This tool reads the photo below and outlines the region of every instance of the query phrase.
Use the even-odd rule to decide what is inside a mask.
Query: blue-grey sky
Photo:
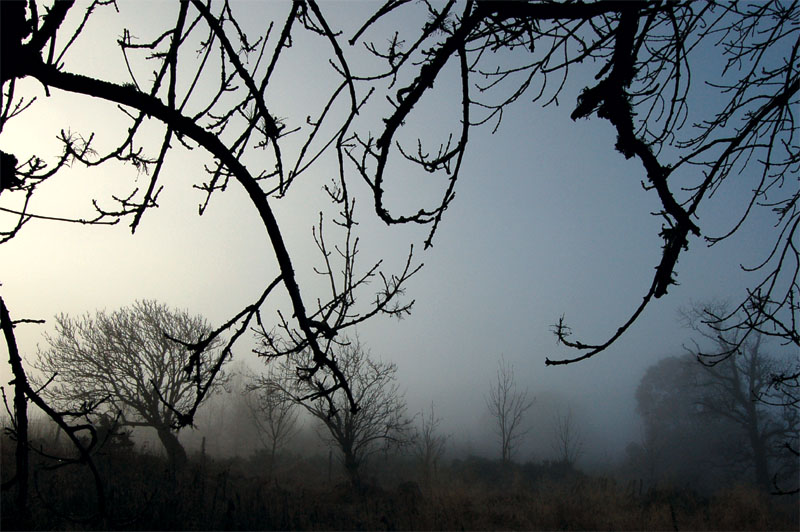
[[[495,135],[491,125],[474,128],[454,201],[444,217],[431,249],[421,251],[428,228],[385,226],[374,213],[364,183],[353,177],[363,249],[362,267],[382,257],[388,272],[401,269],[410,244],[425,268],[408,284],[406,298],[417,300],[411,315],[400,321],[378,317],[357,330],[376,356],[396,362],[412,412],[433,402],[453,436],[481,440],[491,438],[484,400],[501,354],[515,366],[518,381],[545,405],[560,401],[574,405],[593,440],[586,454],[615,453],[638,434],[633,393],[644,370],[659,358],[680,353],[689,333],[675,321],[678,307],[711,298],[740,298],[754,277],[743,274],[739,265],[759,262],[771,242],[762,238],[770,220],[755,217],[733,238],[710,249],[695,238],[677,264],[678,282],[664,299],[654,302],[630,331],[609,350],[588,361],[564,367],[545,367],[544,358],[571,354],[557,346],[549,327],[564,313],[579,339],[603,342],[633,311],[650,285],[661,251],[659,204],[655,193],[639,186],[645,174],[638,160],[627,161],[614,150],[615,134],[609,125],[596,118],[574,122],[569,119],[578,92],[599,67],[587,64],[565,88],[558,105],[544,108],[524,98],[510,109]],[[257,214],[236,184],[214,198],[205,215],[196,215],[204,195],[191,186],[204,180],[205,156],[183,150],[168,158],[158,209],[149,211],[133,237],[125,220],[112,228],[33,221],[0,250],[1,292],[15,318],[47,318],[47,325],[21,325],[17,330],[19,344],[30,361],[57,312],[76,314],[126,305],[138,298],[152,298],[205,315],[215,325],[223,322],[256,297],[278,271]],[[0,138],[0,148],[22,155],[34,152],[54,160],[58,130],[68,127],[85,135],[96,131],[99,142],[109,147],[126,121],[114,105],[53,90],[49,99],[37,82],[22,80],[17,90],[38,98],[33,107],[7,125]],[[78,42],[65,61],[67,70],[99,75],[114,82],[128,81],[121,53],[113,44],[125,26],[144,40],[161,32],[151,22],[172,19],[176,3],[120,1],[120,13],[102,9],[86,29],[94,38]],[[285,199],[274,204],[308,302],[326,295],[311,269],[320,264],[310,234],[320,209],[330,210],[321,189],[337,173],[334,159],[321,159]],[[277,83],[267,96],[274,114],[299,127],[321,107],[320,95],[335,82],[325,54],[317,53],[324,41],[296,38],[290,62],[279,65]],[[117,164],[87,171],[77,165],[40,187],[30,211],[65,216],[87,215],[94,197],[110,207],[110,196],[146,186],[147,178]],[[453,70],[417,108],[402,138],[410,139],[421,131],[430,139],[457,130],[458,81]],[[397,166],[387,176],[388,203],[399,208],[439,197],[444,184]],[[746,204],[748,187],[721,193],[699,215],[699,224],[707,234],[720,234],[730,227]],[[374,2],[322,2],[333,27],[344,27],[346,36],[378,6]],[[246,27],[256,32],[275,14],[277,27],[284,21],[288,3],[233,2]],[[424,24],[424,13],[416,10],[386,22],[405,30]],[[363,112],[362,131],[388,108],[382,96]],[[255,342],[248,336],[237,345],[236,356],[260,368],[250,350]],[[359,49],[345,49],[353,65],[368,68]],[[529,439],[546,439],[547,425],[533,429]],[[15,207],[19,199],[4,193],[0,206]],[[256,165],[269,154],[250,154],[247,164]],[[2,384],[9,382],[10,372],[3,356]],[[691,103],[699,107],[714,103],[699,98]],[[298,149],[288,137],[285,151]],[[370,35],[380,42],[380,26]]]

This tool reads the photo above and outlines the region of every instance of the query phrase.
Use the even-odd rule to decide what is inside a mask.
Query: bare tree
[[[30,518],[30,512],[28,504],[29,461],[28,446],[28,394],[31,390],[30,384],[24,369],[14,333],[14,328],[17,324],[12,319],[3,299],[0,297],[0,322],[15,381],[13,404],[13,410],[9,408],[6,399],[5,388],[1,389],[6,408],[9,412],[11,424],[11,435],[16,439],[15,456],[15,473],[13,479],[3,483],[3,489],[9,489],[13,484],[17,484],[15,525],[22,529],[28,527]]]
[[[767,490],[788,478],[797,478],[796,454],[800,440],[800,410],[796,401],[788,400],[784,392],[787,381],[777,377],[793,370],[792,365],[764,352],[766,346],[765,335],[758,331],[744,332],[739,328],[721,330],[715,320],[704,321],[704,316],[727,314],[725,304],[717,302],[696,306],[682,311],[683,322],[711,344],[703,348],[696,340],[688,349],[690,354],[705,366],[701,402],[702,406],[711,413],[726,419],[738,427],[748,443],[736,458],[752,471],[756,484]],[[746,340],[741,340],[740,335],[747,336]],[[781,387],[774,387],[777,381]]]
[[[524,421],[527,411],[532,407],[534,400],[528,398],[528,389],[518,391],[513,368],[501,356],[495,382],[490,385],[489,397],[485,398],[488,409],[496,424],[495,428],[501,443],[501,458],[504,463],[510,463],[521,438],[529,432],[530,428],[524,428]]]
[[[144,300],[110,313],[99,311],[95,314],[74,318],[62,314],[56,318],[56,330],[53,336],[45,335],[49,348],[39,351],[36,366],[48,381],[42,394],[55,404],[69,410],[88,404],[96,405],[96,410],[119,414],[121,426],[154,428],[173,466],[180,467],[186,460],[186,452],[174,432],[182,426],[178,419],[181,410],[194,403],[210,373],[218,369],[213,366],[223,360],[218,355],[222,341],[211,342],[199,355],[190,351],[179,341],[192,342],[209,334],[211,327],[204,319],[151,300]],[[218,378],[213,386],[223,383]]]
[[[762,390],[758,397],[759,401],[767,405],[782,407],[784,411],[784,418],[793,419],[794,429],[780,444],[784,459],[772,479],[773,493],[780,495],[792,495],[800,493],[800,484],[797,480],[797,472],[800,462],[800,423],[798,411],[800,407],[800,360],[795,360],[794,364],[788,364],[769,375],[769,384],[767,388]],[[788,482],[781,480],[788,478]]]
[[[268,478],[272,479],[275,469],[275,461],[277,452],[285,446],[299,432],[298,413],[295,404],[291,397],[286,394],[274,380],[261,377],[254,377],[246,387],[245,402],[251,415],[261,442],[269,454]]]
[[[560,412],[555,414],[553,421],[554,436],[553,447],[556,453],[558,461],[573,467],[583,451],[583,439],[580,431],[574,419],[572,409],[568,408],[565,414]]]
[[[440,432],[441,419],[436,414],[432,402],[429,410],[423,410],[419,417],[420,421],[412,439],[413,452],[422,467],[423,481],[426,487],[430,488],[433,479],[437,471],[439,462],[444,454],[447,442],[448,436]]]
[[[326,438],[339,449],[344,467],[353,486],[361,487],[360,469],[367,459],[376,452],[387,447],[404,445],[409,441],[411,420],[406,416],[406,404],[396,381],[397,365],[373,360],[357,338],[350,342],[337,345],[334,358],[348,381],[359,408],[355,411],[350,408],[345,395],[325,393],[328,384],[318,380],[297,379],[297,373],[302,371],[310,361],[312,354],[305,352],[296,357],[281,360],[284,375],[274,383],[323,425]]]

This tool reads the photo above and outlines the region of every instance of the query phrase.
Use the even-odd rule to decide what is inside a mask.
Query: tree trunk
[[[349,450],[345,450],[345,463],[344,463],[346,471],[349,477],[351,483],[354,488],[360,488],[361,484],[359,472],[359,465],[357,460],[353,453]]]
[[[510,434],[507,434],[504,428],[504,432],[502,434],[502,462],[504,465],[510,463],[511,459],[511,455]]]
[[[761,431],[760,415],[756,403],[757,393],[751,388],[759,379],[759,348],[761,335],[757,335],[756,344],[749,347],[749,360],[745,359],[746,365],[742,370],[734,363],[732,367],[736,397],[744,410],[746,421],[744,425],[749,441],[752,453],[752,459],[755,472],[755,480],[757,485],[766,491],[770,491],[770,481],[766,442]]]
[[[274,472],[275,464],[276,452],[277,444],[277,440],[273,438],[270,453],[268,469],[268,480],[272,482]]]
[[[165,426],[164,428],[156,428],[159,439],[166,450],[171,469],[180,470],[187,463],[187,456],[185,450],[174,432]]]
[[[29,385],[18,348],[13,330],[13,325],[8,311],[2,298],[0,298],[0,324],[8,350],[10,363],[14,377],[14,413],[16,425],[16,447],[15,451],[16,467],[15,477],[17,486],[16,507],[16,516],[10,523],[12,527],[22,530],[30,527],[30,515],[28,505],[29,477],[29,463],[28,432],[29,426],[26,393],[29,389]]]
[[[767,491],[770,491],[770,479],[766,443],[759,431],[758,414],[754,404],[751,403],[748,407],[748,412],[749,422],[747,430],[753,456],[753,463],[755,471],[755,480],[758,486]]]
[[[16,422],[16,437],[17,441],[15,454],[16,462],[16,468],[17,496],[16,500],[17,508],[17,515],[19,519],[19,527],[27,526],[29,513],[27,504],[28,498],[29,465],[28,442],[28,426],[27,399],[25,395],[25,388],[28,382],[19,383],[20,376],[16,376],[17,382],[14,389],[14,407]]]
[[[768,462],[764,442],[756,436],[756,440],[753,444],[754,460],[756,479],[757,484],[768,492],[771,489]]]

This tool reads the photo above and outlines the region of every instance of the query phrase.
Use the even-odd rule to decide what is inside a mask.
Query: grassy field
[[[770,496],[743,485],[727,487],[707,497],[688,490],[665,487],[645,489],[639,483],[592,477],[562,468],[530,464],[505,468],[493,461],[478,458],[456,461],[441,469],[428,485],[417,484],[411,463],[383,467],[393,473],[370,479],[361,489],[352,489],[342,478],[328,477],[327,458],[294,459],[283,462],[275,479],[267,479],[258,459],[217,461],[196,454],[186,469],[173,475],[161,457],[129,450],[99,456],[97,462],[103,474],[109,511],[105,518],[95,517],[96,496],[85,467],[80,465],[51,469],[33,459],[31,517],[25,526],[33,529],[202,530],[798,530],[798,499]],[[13,488],[2,492],[2,530],[9,530],[18,525]],[[4,483],[13,476],[13,443],[3,436],[2,473]]]

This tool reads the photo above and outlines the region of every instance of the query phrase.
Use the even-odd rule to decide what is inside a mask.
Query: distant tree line
[[[719,306],[709,304],[684,311],[682,320],[700,336],[692,341],[685,356],[665,358],[647,370],[636,392],[636,404],[645,426],[641,441],[627,446],[627,469],[650,485],[650,490],[683,485],[709,493],[726,484],[745,482],[774,494],[797,494],[799,403],[786,390],[786,381],[775,377],[793,370],[793,358],[770,355],[771,341],[758,333],[742,344],[733,336],[738,330],[718,331],[714,321],[703,321],[707,309]],[[189,402],[203,380],[181,378],[198,364],[173,336],[190,337],[208,327],[203,319],[147,299],[112,312],[101,311],[78,318],[59,315],[55,334],[46,337],[48,346],[38,352],[37,364],[44,380],[36,383],[41,393],[64,414],[85,422],[76,431],[60,426],[71,437],[79,437],[79,455],[57,454],[40,444],[31,448],[44,470],[81,464],[85,456],[107,462],[106,457],[135,452],[129,431],[137,426],[154,429],[166,452],[173,475],[186,467],[187,456],[177,436],[176,412],[165,408],[161,396],[186,394]],[[310,352],[265,360],[264,372],[248,372],[237,388],[265,452],[253,454],[258,473],[273,481],[292,441],[297,437],[300,412],[308,414],[323,441],[335,452],[351,487],[364,495],[377,488],[364,478],[365,466],[373,471],[391,456],[411,457],[427,494],[436,491],[448,440],[434,407],[410,417],[396,378],[397,366],[376,360],[358,337],[335,344],[335,359],[348,378],[362,408],[352,412],[343,396],[324,393],[327,383],[296,378],[308,368]],[[454,462],[446,469],[465,468],[464,473],[505,486],[518,473],[535,478],[583,478],[575,465],[585,442],[570,408],[555,414],[552,427],[531,427],[527,416],[534,403],[527,388],[518,388],[513,367],[501,356],[495,377],[487,380],[486,406],[498,440],[498,461],[471,458]],[[540,435],[551,432],[554,460],[539,463],[516,464],[514,451],[532,428]],[[113,493],[106,485],[115,479],[102,477],[97,470],[98,493]],[[200,366],[219,359],[212,344]],[[415,498],[423,495],[415,483],[403,488]],[[225,419],[211,419],[211,430],[223,430]],[[18,435],[18,420],[13,418],[8,434]],[[203,403],[221,390],[208,390]],[[739,346],[734,354],[726,353],[731,344]]]

